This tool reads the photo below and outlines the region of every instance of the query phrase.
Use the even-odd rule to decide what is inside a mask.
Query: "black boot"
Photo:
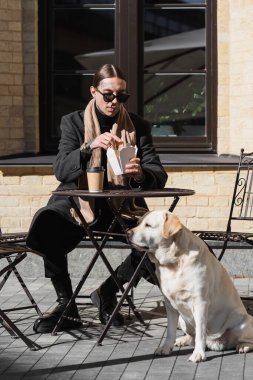
[[[92,303],[99,309],[99,319],[103,325],[107,324],[107,323],[111,316],[117,304],[117,299],[116,294],[119,289],[111,275],[105,282],[103,282],[101,286],[93,292],[90,295]],[[114,318],[112,322],[112,326],[122,326],[124,323],[124,319],[123,314],[117,313]]]
[[[117,304],[116,294],[119,289],[112,277],[110,276],[101,286],[90,295],[91,299],[93,303],[99,310],[99,318],[102,324],[106,324],[110,317]],[[127,257],[115,271],[118,281],[123,285],[129,282],[141,260],[142,256],[138,251],[132,250],[131,254]],[[140,271],[140,272],[135,281],[134,285],[135,287],[143,276],[148,281],[154,284],[156,283],[145,266],[143,266]],[[112,324],[112,325],[116,326],[120,326],[124,324],[124,319],[122,314],[117,313]],[[151,261],[149,265],[152,265]]]
[[[131,254],[127,256],[127,257],[123,263],[117,268],[117,277],[122,284],[129,282],[138,266],[143,256],[143,254],[135,250],[132,250]],[[134,287],[136,287],[141,278],[143,278],[149,282],[155,285],[158,285],[158,280],[156,279],[155,272],[155,265],[148,259],[147,259],[145,264],[142,266],[136,279],[135,280]],[[147,266],[148,263],[148,268]]]
[[[38,318],[34,323],[33,330],[37,333],[51,333],[64,310],[72,295],[73,294],[72,289],[71,281],[68,275],[60,278],[52,278],[51,280],[57,295],[57,300],[58,304],[52,312],[45,314],[42,318]],[[68,315],[71,319],[64,319],[60,327],[59,331],[74,329],[81,327],[82,325],[76,304],[74,304],[69,311]]]

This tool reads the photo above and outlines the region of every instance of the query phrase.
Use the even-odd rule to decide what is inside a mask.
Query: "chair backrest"
[[[230,212],[227,229],[229,232],[231,229],[231,220],[246,220],[253,221],[253,152],[249,153],[244,153],[244,149],[241,149],[235,182]]]

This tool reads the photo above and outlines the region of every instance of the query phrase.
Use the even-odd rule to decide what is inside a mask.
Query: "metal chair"
[[[17,269],[16,266],[27,257],[27,252],[31,252],[43,257],[41,253],[32,250],[25,245],[26,237],[26,233],[6,234],[2,234],[0,228],[0,259],[6,259],[6,265],[0,271],[0,277],[4,276],[3,277],[0,283],[0,292],[12,273],[16,277],[27,296],[30,302],[31,303],[27,306],[18,307],[6,309],[2,309],[0,304],[0,322],[3,326],[10,334],[14,338],[18,338],[22,339],[25,344],[32,350],[36,350],[41,347],[23,334],[17,326],[16,323],[9,318],[6,313],[19,310],[28,309],[34,308],[41,318],[42,314],[37,304],[32,296],[20,274]]]
[[[253,221],[253,187],[252,189],[253,181],[253,152],[249,153],[244,153],[244,149],[241,149],[233,193],[229,215],[226,230],[224,231],[192,231],[203,240],[223,241],[223,245],[220,253],[218,257],[219,262],[221,260],[227,248],[228,242],[232,242],[236,243],[245,242],[252,246],[253,246],[253,233],[240,231],[235,231],[232,226],[234,221],[245,222]]]

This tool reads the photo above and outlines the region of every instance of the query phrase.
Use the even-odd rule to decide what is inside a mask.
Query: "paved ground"
[[[17,319],[19,328],[42,347],[39,351],[30,351],[20,339],[14,339],[0,326],[0,379],[47,379],[117,380],[143,380],[189,380],[194,379],[217,380],[253,380],[253,353],[236,355],[235,351],[217,352],[207,352],[207,361],[199,364],[193,364],[187,360],[193,348],[175,349],[172,355],[168,357],[154,357],[153,353],[165,337],[166,321],[162,298],[159,289],[144,281],[138,285],[135,294],[135,303],[145,319],[146,326],[142,325],[133,318],[125,328],[111,328],[101,347],[97,346],[96,341],[102,330],[97,318],[97,311],[91,305],[79,306],[82,318],[91,322],[90,326],[66,333],[59,333],[57,336],[34,334],[31,328],[36,317],[34,310],[28,310],[9,313],[12,319]],[[49,281],[43,278],[25,280],[43,312],[54,306],[55,296]],[[23,305],[26,299],[19,285],[14,278],[10,278],[8,282],[2,290],[0,304],[2,308]],[[241,294],[253,294],[253,279],[235,279],[235,284]],[[98,280],[88,280],[85,292],[89,294],[98,284]],[[124,306],[122,311],[127,315],[128,308]],[[253,309],[252,305],[248,303],[251,314]],[[178,330],[178,336],[182,331]]]

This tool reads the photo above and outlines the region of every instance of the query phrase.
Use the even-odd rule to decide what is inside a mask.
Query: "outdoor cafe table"
[[[146,265],[153,279],[157,282],[154,272],[150,263],[147,259],[147,252],[144,252],[140,262],[125,289],[119,282],[108,260],[103,252],[107,242],[110,237],[124,237],[127,242],[126,233],[128,227],[125,221],[122,217],[121,212],[128,198],[173,198],[172,202],[168,209],[171,213],[174,210],[181,196],[187,196],[195,194],[194,190],[175,188],[163,188],[165,189],[145,190],[140,189],[122,190],[105,190],[101,192],[90,192],[87,190],[63,190],[53,191],[53,195],[68,197],[81,221],[85,234],[90,240],[96,251],[74,292],[64,311],[58,321],[52,333],[54,335],[58,332],[63,320],[67,316],[69,310],[98,258],[100,256],[110,273],[115,282],[121,291],[122,295],[117,304],[110,318],[96,344],[101,344],[108,330],[112,323],[114,317],[126,299],[130,307],[138,320],[143,323],[144,322],[141,316],[136,310],[132,300],[128,295],[134,284],[135,280],[144,264]],[[97,231],[93,231],[91,226],[86,222],[77,205],[76,200],[80,196],[87,200],[101,198],[107,202],[114,215],[113,220],[106,232]],[[118,221],[122,229],[122,234],[113,232]],[[113,200],[117,198],[121,201],[120,207],[115,208]],[[96,237],[98,234],[103,236],[100,245]]]

